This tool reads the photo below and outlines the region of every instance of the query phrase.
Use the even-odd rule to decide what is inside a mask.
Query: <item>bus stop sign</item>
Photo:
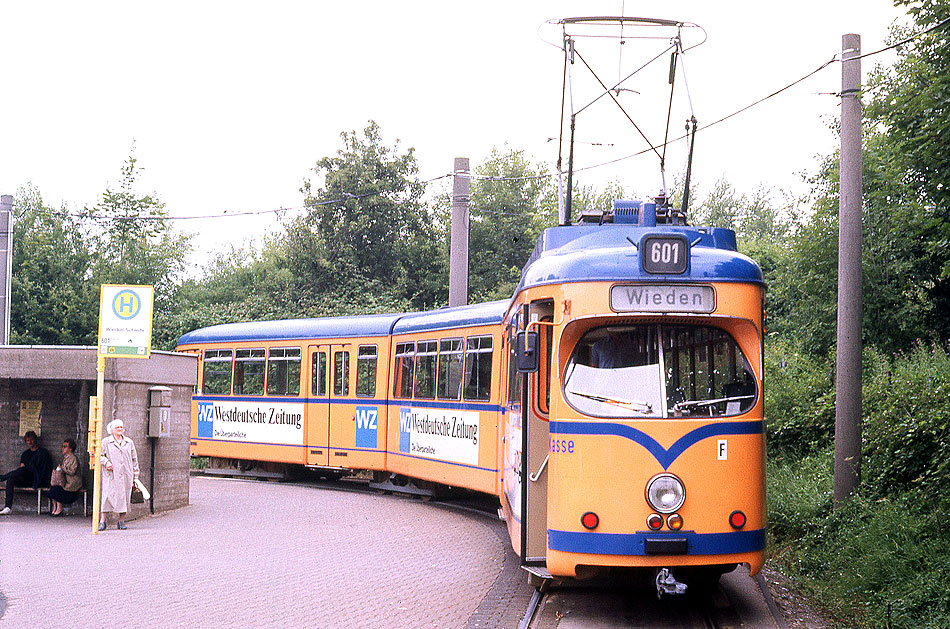
[[[98,349],[99,356],[118,358],[149,358],[150,352],[154,291],[152,286],[142,285],[101,285]]]

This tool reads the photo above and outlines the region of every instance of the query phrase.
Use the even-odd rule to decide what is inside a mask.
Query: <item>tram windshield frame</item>
[[[735,339],[726,331],[712,325],[645,323],[616,326],[604,326],[589,329],[576,344],[565,367],[562,384],[564,398],[572,408],[587,416],[610,418],[714,418],[741,415],[753,408],[758,397],[758,387],[748,359]]]

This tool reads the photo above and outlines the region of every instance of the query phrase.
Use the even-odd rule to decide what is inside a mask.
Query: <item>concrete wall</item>
[[[153,504],[133,505],[130,517],[177,508],[188,504],[190,459],[189,451],[191,394],[196,383],[197,363],[196,356],[165,352],[152,352],[150,359],[107,359],[104,374],[103,427],[116,417],[124,421],[127,435],[136,445],[142,483],[152,488]],[[61,458],[61,442],[69,436],[77,441],[77,452],[84,467],[84,484],[91,492],[94,477],[88,467],[88,399],[96,393],[96,348],[2,346],[0,350],[0,466],[4,471],[15,467],[25,446],[19,434],[21,401],[38,400],[42,402],[40,443],[51,452],[57,464]],[[149,388],[163,386],[171,388],[170,437],[147,438]],[[19,507],[29,501],[21,497],[15,506]]]

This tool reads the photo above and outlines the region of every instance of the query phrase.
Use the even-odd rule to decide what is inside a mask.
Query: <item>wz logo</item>
[[[404,408],[400,408],[400,420],[399,425],[400,429],[399,438],[399,451],[402,452],[409,453],[410,451],[411,422],[412,416],[411,409],[403,407]]]
[[[357,406],[355,419],[356,421],[356,432],[355,443],[356,447],[371,448],[377,448],[378,444],[378,407],[366,406]]]
[[[214,402],[197,402],[197,438],[213,438]]]

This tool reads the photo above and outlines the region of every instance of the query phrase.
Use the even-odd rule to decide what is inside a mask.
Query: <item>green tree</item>
[[[401,153],[398,140],[393,147],[384,146],[380,127],[371,120],[361,137],[354,131],[341,134],[344,146],[336,155],[319,160],[314,170],[323,184],[318,186],[306,179],[302,191],[305,195],[306,214],[287,224],[286,262],[295,272],[301,294],[320,295],[334,293],[358,300],[382,298],[380,303],[390,306],[419,308],[434,305],[444,290],[445,264],[440,255],[433,218],[422,202],[425,186],[418,178],[418,169],[413,148]]]
[[[539,170],[531,165],[520,150],[512,150],[502,153],[495,149],[485,163],[476,168],[471,186],[469,265],[469,293],[471,303],[510,297],[520,279],[520,274],[530,255],[542,230],[557,224],[557,205],[553,187],[547,177],[539,176]]]
[[[888,135],[867,124],[865,129],[863,159],[864,186],[862,214],[863,228],[863,336],[865,344],[891,351],[909,347],[916,338],[946,337],[946,315],[936,294],[941,284],[940,259],[932,254],[932,243],[938,219],[914,193],[907,180],[907,166],[899,149]],[[838,157],[828,157],[814,179],[812,214],[791,234],[789,254],[779,257],[769,280],[769,307],[770,329],[800,340],[805,348],[817,356],[823,356],[834,345],[836,330],[838,223]]]
[[[119,188],[107,187],[95,208],[85,208],[84,217],[94,228],[90,229],[89,249],[93,257],[91,276],[94,284],[125,284],[153,286],[155,295],[153,329],[153,346],[168,348],[173,345],[180,330],[174,326],[180,304],[176,296],[187,271],[187,256],[190,250],[190,236],[175,233],[163,203],[154,195],[139,196],[134,189],[140,170],[134,155],[130,155],[122,166]]]
[[[572,220],[576,221],[582,213],[603,213],[612,209],[614,200],[629,199],[637,199],[635,193],[628,197],[622,184],[617,181],[607,183],[601,191],[592,186],[575,186],[572,197]],[[553,205],[556,209],[557,205],[556,191],[553,187],[557,184],[552,183],[546,187],[544,192],[545,214],[547,214],[547,204]],[[555,223],[557,219],[556,213],[554,219]],[[552,193],[555,197],[551,198]]]
[[[883,124],[898,150],[904,156],[912,178],[908,180],[931,200],[946,208],[950,203],[950,79],[950,25],[946,24],[898,47],[899,59],[892,67],[874,72],[869,79],[870,102],[865,115]],[[895,6],[906,6],[915,24],[909,28],[897,28],[891,37],[901,41],[912,31],[918,32],[933,28],[950,17],[950,0],[895,0]]]
[[[39,191],[31,186],[20,189],[14,200],[14,227],[11,296],[11,343],[18,344],[58,345],[91,345],[96,343],[98,310],[98,285],[89,280],[91,255],[86,246],[86,235],[81,224],[64,210],[56,211],[45,204]]]
[[[907,270],[919,275],[924,300],[939,316],[930,318],[929,322],[940,338],[950,337],[950,248],[950,87],[950,23],[935,28],[950,17],[950,0],[927,0],[923,2],[896,0],[894,5],[906,7],[915,24],[907,29],[896,29],[892,38],[903,41],[910,32],[933,30],[898,47],[899,60],[890,68],[872,73],[869,81],[870,101],[865,115],[882,128],[893,148],[893,158],[898,164],[903,196],[893,196],[893,204],[914,208],[913,224],[925,228],[916,230],[917,268]]]
[[[107,187],[99,202],[94,208],[86,210],[86,216],[99,228],[91,242],[97,261],[95,272],[101,283],[146,284],[155,286],[156,294],[168,294],[173,286],[182,279],[186,270],[185,258],[190,249],[190,237],[176,234],[173,229],[164,204],[154,195],[137,196],[135,183],[140,171],[135,157],[131,154],[121,168],[122,177],[118,190]]]
[[[275,274],[270,272],[262,258],[263,254],[250,245],[245,249],[233,247],[228,251],[215,256],[204,269],[201,279],[187,278],[174,291],[174,308],[159,312],[155,315],[161,322],[162,339],[167,346],[173,346],[182,333],[199,328],[223,323],[272,318],[288,318],[287,314],[275,307],[268,297],[276,291],[271,288]]]
[[[691,209],[690,222],[694,224],[728,228],[735,231],[740,242],[755,240],[777,241],[785,238],[788,233],[792,216],[792,204],[786,196],[778,193],[781,198],[777,201],[775,192],[761,186],[750,195],[739,193],[730,182],[723,178],[717,181],[712,190]]]

